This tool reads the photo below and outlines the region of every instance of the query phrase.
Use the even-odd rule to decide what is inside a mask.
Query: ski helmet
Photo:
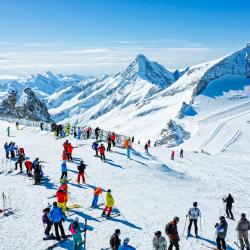
[[[219,218],[221,221],[226,219],[225,218],[224,216],[220,216]]]
[[[198,205],[199,204],[195,201],[193,204],[194,207],[197,207]]]
[[[128,237],[124,239],[124,243],[127,244],[128,244],[130,239]]]
[[[242,213],[241,216],[241,218],[246,218],[246,214],[244,213]]]
[[[121,233],[120,229],[116,229],[115,232],[116,234],[120,234]]]

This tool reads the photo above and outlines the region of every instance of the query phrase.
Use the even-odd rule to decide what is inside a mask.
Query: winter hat
[[[128,237],[124,239],[124,243],[127,244],[129,243],[129,238]]]
[[[57,201],[53,202],[53,206],[57,206],[57,202],[55,202]]]
[[[221,221],[226,219],[225,218],[224,216],[220,216],[219,218]]]
[[[107,193],[110,193],[112,191],[109,189],[108,188]]]
[[[241,216],[241,218],[246,218],[246,214],[244,213],[242,213]]]
[[[175,216],[174,219],[175,221],[179,221],[179,217]]]
[[[161,236],[161,231],[156,231],[155,234],[155,236]]]
[[[116,229],[115,232],[116,234],[120,234],[121,233],[120,229]]]
[[[195,207],[197,207],[198,203],[196,202],[194,202],[193,205]]]

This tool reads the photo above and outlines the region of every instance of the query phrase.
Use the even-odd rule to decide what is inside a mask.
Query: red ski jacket
[[[103,146],[99,147],[99,152],[102,154],[106,153],[105,152],[105,148],[106,147]]]

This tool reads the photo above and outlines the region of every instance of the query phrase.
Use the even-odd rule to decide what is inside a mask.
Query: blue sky
[[[0,74],[26,74],[49,70],[65,73],[75,73],[90,74],[120,71],[140,52],[169,68],[181,68],[219,57],[244,46],[250,39],[250,1],[240,0],[209,0],[197,1],[191,0],[187,1],[183,0],[20,0],[0,0]]]

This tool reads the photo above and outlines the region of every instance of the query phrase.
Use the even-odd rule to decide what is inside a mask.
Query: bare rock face
[[[16,90],[10,90],[7,97],[3,100],[0,106],[0,114],[19,118],[23,118],[37,121],[41,121],[50,122],[51,120],[50,115],[47,108],[45,104],[40,101],[36,96],[34,92],[29,88],[27,88],[23,90],[23,91],[19,96]]]
[[[183,143],[184,140],[189,138],[190,137],[190,133],[186,131],[179,125],[174,121],[170,119],[165,128],[163,128],[159,137],[157,141],[156,140],[156,145],[160,146],[164,146],[171,147],[177,146],[182,143]]]

